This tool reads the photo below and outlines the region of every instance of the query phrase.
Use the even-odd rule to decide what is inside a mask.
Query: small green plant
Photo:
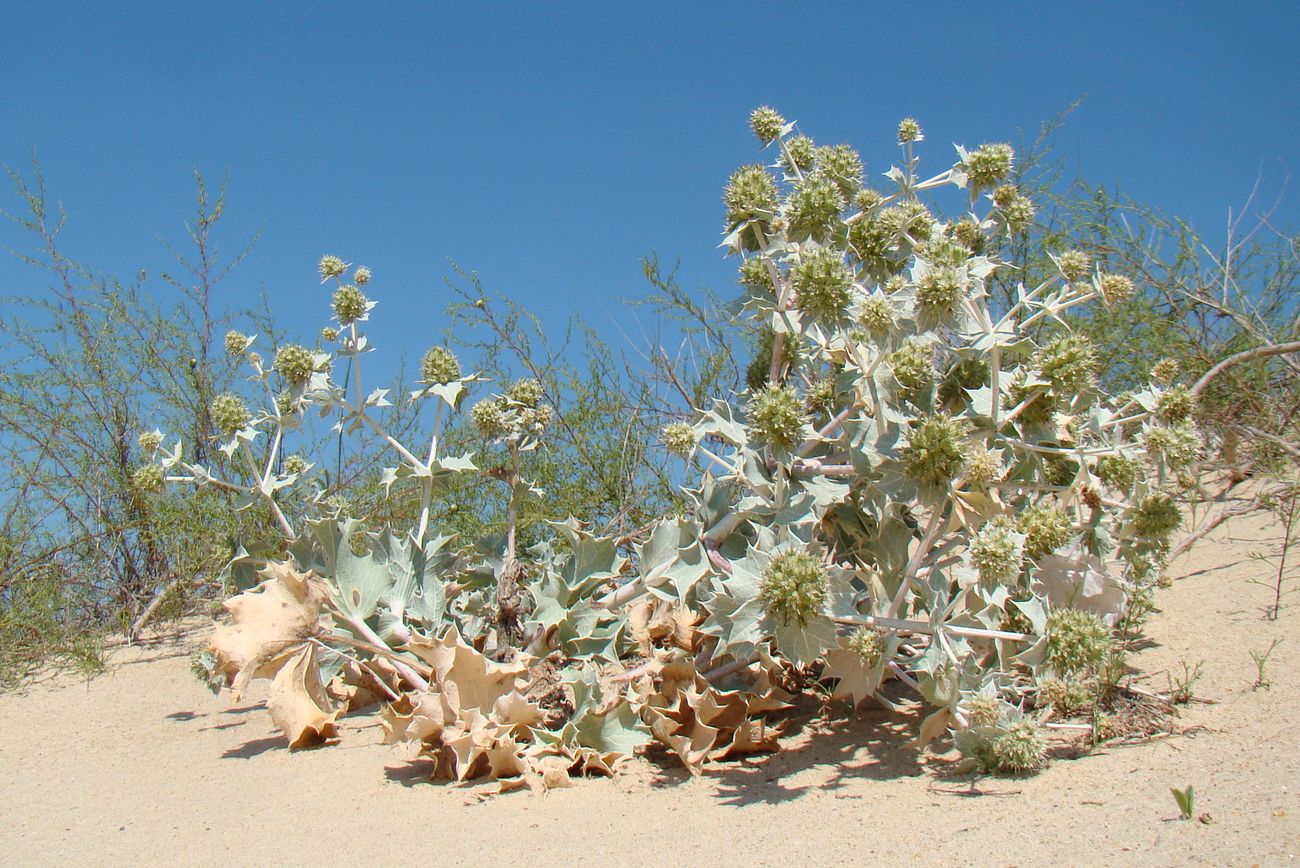
[[[1275,557],[1256,552],[1251,554],[1252,558],[1272,568],[1274,572],[1271,581],[1253,580],[1253,584],[1261,584],[1273,591],[1273,598],[1266,608],[1265,615],[1270,620],[1277,620],[1282,608],[1284,595],[1293,591],[1283,589],[1288,575],[1288,563],[1293,549],[1300,541],[1300,464],[1292,469],[1292,476],[1283,485],[1279,491],[1272,491],[1262,499],[1262,505],[1274,514],[1282,530],[1282,539]]]
[[[1181,661],[1182,675],[1167,675],[1169,682],[1168,694],[1171,701],[1176,704],[1186,704],[1191,702],[1194,697],[1194,685],[1201,679],[1204,661],[1198,661],[1193,667],[1185,661]]]
[[[1266,673],[1267,663],[1272,653],[1281,642],[1281,638],[1274,638],[1266,650],[1262,651],[1251,649],[1249,653],[1257,669],[1257,677],[1253,685],[1254,690],[1271,688],[1271,682]]]
[[[1188,785],[1183,789],[1171,788],[1171,792],[1174,798],[1180,813],[1181,819],[1190,821],[1195,816],[1195,793],[1192,785]]]

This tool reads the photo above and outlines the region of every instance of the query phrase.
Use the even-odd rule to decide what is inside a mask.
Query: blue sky
[[[911,114],[925,126],[924,165],[938,171],[952,163],[952,144],[1015,139],[1086,94],[1057,140],[1072,172],[1186,217],[1212,240],[1221,239],[1227,208],[1242,203],[1258,177],[1270,199],[1300,165],[1300,14],[1292,2],[1097,4],[957,4],[384,4],[5,3],[0,61],[0,163],[25,172],[36,149],[52,191],[70,211],[66,252],[106,271],[130,276],[146,268],[149,288],[165,297],[156,273],[169,263],[158,239],[179,243],[192,206],[192,168],[231,182],[222,240],[228,253],[260,230],[258,247],[225,288],[228,305],[250,304],[265,289],[279,318],[309,338],[327,318],[326,297],[312,276],[318,255],[331,251],[375,269],[376,337],[416,355],[437,338],[447,301],[448,258],[480,274],[488,290],[511,295],[555,324],[577,312],[600,324],[623,315],[615,299],[644,294],[639,259],[652,252],[680,264],[683,284],[731,290],[734,266],[721,256],[721,188],[732,168],[757,158],[745,117],[756,104],[773,104],[822,143],[850,142],[862,151],[870,175],[888,169],[897,120]],[[0,284],[8,291],[39,291],[43,279],[10,257],[0,257]],[[1300,226],[1300,189],[1274,215],[1284,229]],[[29,243],[5,223],[0,244],[25,249]],[[7,189],[0,202],[8,210],[18,203]]]

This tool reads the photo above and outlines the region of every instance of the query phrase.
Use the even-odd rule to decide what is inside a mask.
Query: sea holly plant
[[[258,585],[236,596],[199,669],[215,686],[241,690],[254,678],[271,678],[270,711],[292,747],[333,739],[345,712],[377,704],[387,740],[416,742],[442,780],[495,778],[502,788],[563,785],[570,773],[607,772],[652,738],[675,752],[694,773],[711,760],[776,748],[784,711],[802,688],[819,681],[849,706],[898,703],[901,691],[931,708],[918,736],[922,743],[950,732],[974,770],[1020,775],[1043,764],[1043,717],[1087,712],[1103,701],[1124,671],[1114,632],[1139,620],[1181,520],[1174,494],[1201,451],[1192,393],[1163,376],[1141,391],[1110,397],[1098,386],[1103,359],[1070,322],[1093,306],[1123,305],[1135,291],[1130,278],[1106,272],[1079,249],[1060,254],[1056,273],[995,309],[988,283],[1008,270],[997,251],[1033,225],[1034,205],[1014,184],[1015,153],[1005,143],[958,149],[954,165],[926,178],[919,170],[920,124],[909,118],[899,125],[900,162],[868,184],[861,157],[847,145],[820,146],[770,108],[750,118],[766,160],[737,169],[725,186],[724,251],[738,259],[741,311],[759,338],[743,391],[717,398],[664,428],[663,446],[687,462],[686,508],[622,539],[599,537],[579,517],[554,516],[552,537],[523,548],[517,534],[520,505],[541,493],[525,478],[523,455],[546,445],[553,412],[536,380],[487,385],[443,346],[424,354],[418,387],[400,399],[433,408],[432,439],[412,449],[387,432],[381,419],[390,392],[362,388],[371,273],[327,255],[318,268],[333,290],[328,350],[282,345],[266,363],[251,338],[231,333],[226,348],[246,361],[266,406],[255,412],[236,394],[218,396],[211,409],[227,454],[244,458],[246,477],[225,479],[151,438],[168,482],[224,487],[267,515],[283,539],[240,554],[257,569]],[[331,419],[342,434],[363,430],[392,457],[383,488],[413,490],[419,510],[410,527],[367,527],[312,485],[313,464],[284,450],[309,410]],[[465,541],[439,534],[430,504],[446,481],[466,473],[499,487],[506,504],[503,536]],[[485,455],[444,455],[439,431],[477,389],[467,416],[492,446]],[[957,213],[943,218],[931,199],[956,188]]]

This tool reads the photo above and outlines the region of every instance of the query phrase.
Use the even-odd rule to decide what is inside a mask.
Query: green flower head
[[[1044,378],[1050,380],[1055,390],[1065,396],[1071,396],[1090,389],[1096,385],[1099,363],[1096,348],[1088,338],[1081,334],[1070,334],[1055,338],[1035,356],[1034,362]]]
[[[803,401],[793,387],[770,383],[752,397],[748,405],[748,427],[753,434],[775,446],[788,448],[801,441],[807,420]]]
[[[853,197],[853,204],[858,208],[865,213],[872,212],[882,204],[884,200],[884,196],[877,190],[867,187],[863,187],[856,192]]]
[[[983,145],[968,155],[966,162],[967,177],[972,190],[991,189],[1006,179],[1010,174],[1014,158],[1014,150],[1010,145],[1003,143]]]
[[[508,431],[506,422],[507,418],[507,412],[504,399],[497,397],[488,397],[475,404],[471,411],[471,419],[474,424],[484,436],[494,439],[504,436]]]
[[[320,276],[322,281],[341,276],[346,270],[347,266],[341,258],[331,255],[325,255],[320,259],[318,267]]]
[[[765,291],[769,294],[775,292],[767,260],[760,257],[751,257],[744,260],[740,267],[740,284],[751,288]]]
[[[1129,491],[1139,479],[1142,471],[1142,466],[1139,460],[1122,454],[1104,455],[1098,459],[1096,466],[1096,475],[1105,485],[1120,491]]]
[[[779,137],[786,121],[774,108],[763,106],[751,112],[749,123],[752,131],[762,144],[767,145]]]
[[[353,280],[357,286],[364,286],[370,282],[372,275],[371,271],[368,267],[362,266],[356,269],[354,273]]]
[[[1186,387],[1176,386],[1163,392],[1158,398],[1156,414],[1161,421],[1168,423],[1179,423],[1187,421],[1194,413],[1196,409],[1196,398]]]
[[[863,164],[858,153],[848,145],[840,145],[817,148],[815,159],[815,171],[817,175],[832,181],[847,203],[862,186],[863,176]]]
[[[968,217],[959,221],[952,226],[952,235],[955,240],[973,254],[977,255],[983,253],[987,244],[987,237],[977,221]]]
[[[1132,523],[1135,534],[1141,539],[1156,542],[1167,542],[1174,533],[1181,528],[1183,522],[1181,510],[1171,496],[1163,494],[1152,494],[1144,498],[1133,512]]]
[[[768,615],[783,626],[806,625],[822,612],[828,593],[828,576],[820,561],[810,553],[797,550],[786,550],[774,556],[763,572],[760,582],[759,595]]]
[[[1142,436],[1142,444],[1150,456],[1162,458],[1169,467],[1176,470],[1189,466],[1198,459],[1203,443],[1202,439],[1194,424],[1189,421],[1183,421],[1172,426],[1152,425],[1145,427]]]
[[[956,313],[965,294],[960,273],[955,268],[946,267],[929,270],[916,281],[916,300],[921,312],[929,316],[938,318],[951,316]]]
[[[839,255],[832,250],[816,249],[801,256],[799,262],[792,268],[792,282],[797,294],[799,309],[820,320],[834,322],[843,318],[852,298],[852,274]]]
[[[771,221],[777,209],[778,193],[775,182],[762,165],[751,165],[740,168],[732,174],[725,189],[724,196],[728,225],[733,227],[751,220]]]
[[[220,433],[227,436],[232,435],[246,428],[250,420],[250,413],[244,401],[238,396],[232,393],[224,393],[213,398],[210,408],[210,415],[215,426]]]
[[[133,490],[142,493],[150,493],[160,491],[164,484],[164,474],[161,466],[152,463],[140,466],[132,473],[130,482]]]
[[[322,329],[320,334],[322,342],[330,343],[335,341],[338,339],[339,333],[337,329],[327,326]]]
[[[349,325],[364,318],[369,310],[369,300],[356,285],[346,284],[336,289],[332,303],[332,308],[340,324]]]
[[[888,333],[894,324],[894,308],[886,298],[874,295],[863,302],[858,318],[859,324],[863,326],[872,337],[879,337]]]
[[[1018,775],[1027,773],[1041,767],[1044,761],[1045,745],[1038,727],[1032,720],[1022,720],[989,741],[978,757],[981,768],[986,772],[1005,775]]]
[[[525,407],[536,408],[544,397],[544,389],[539,380],[532,378],[522,378],[511,383],[507,390],[507,397],[512,401]]]
[[[897,131],[897,138],[899,143],[903,144],[915,142],[923,140],[923,134],[920,125],[915,119],[909,117],[902,120],[899,124]]]
[[[866,668],[871,669],[877,668],[882,664],[885,654],[885,646],[878,632],[873,629],[864,627],[857,630],[850,638],[848,644],[849,649],[856,654]]]
[[[162,442],[162,436],[160,432],[156,431],[147,431],[139,433],[137,443],[142,451],[152,454],[158,450]]]
[[[1176,379],[1180,371],[1180,364],[1176,359],[1168,358],[1164,358],[1157,362],[1153,367],[1150,375],[1152,381],[1158,385],[1167,385]]]
[[[286,382],[293,385],[300,385],[308,382],[315,369],[315,361],[313,353],[305,347],[295,344],[286,344],[276,350],[274,361],[274,369],[279,372]]]
[[[1062,276],[1068,281],[1077,281],[1087,275],[1091,267],[1091,259],[1085,251],[1073,249],[1061,253],[1057,260],[1058,268]]]
[[[231,330],[226,333],[224,340],[224,347],[227,354],[233,357],[242,356],[247,350],[251,342],[249,337],[235,330]]]
[[[816,147],[812,139],[806,136],[796,136],[786,141],[785,150],[789,156],[788,161],[784,152],[780,159],[780,165],[788,172],[794,173],[795,168],[802,173],[812,169],[815,161]]]
[[[445,346],[437,346],[428,350],[424,355],[421,362],[421,382],[439,385],[449,383],[460,378],[461,374],[461,366],[455,354]]]
[[[1101,276],[1099,281],[1100,291],[1105,301],[1109,304],[1120,304],[1132,298],[1136,291],[1133,281],[1124,275],[1107,274]]]
[[[695,449],[698,442],[694,427],[684,422],[675,422],[666,426],[663,430],[663,441],[666,448],[671,452],[683,458],[688,458]]]
[[[916,340],[907,340],[897,350],[889,355],[888,360],[894,376],[900,387],[900,397],[906,400],[914,399],[929,389],[933,382],[934,371],[932,360],[932,351]]]
[[[908,442],[901,455],[907,477],[920,483],[931,485],[943,485],[955,479],[964,465],[968,449],[966,438],[969,430],[964,420],[941,414],[933,414],[917,421],[908,435]]]
[[[1069,608],[1053,608],[1049,614],[1047,624],[1047,661],[1059,674],[1066,675],[1086,673],[1094,673],[1099,670],[1112,650],[1113,645],[1111,631],[1097,614]]]
[[[967,701],[964,705],[967,718],[972,727],[994,727],[1000,722],[1002,710],[1000,702],[996,697],[984,694],[977,694]]]
[[[993,584],[1007,583],[1015,579],[1020,573],[1024,555],[1024,536],[1016,533],[1008,523],[995,521],[988,524],[973,537],[969,549],[970,563],[978,572],[982,581]]]
[[[810,177],[797,184],[789,199],[786,209],[789,237],[793,240],[804,240],[810,237],[819,241],[827,240],[840,225],[840,215],[845,207],[845,200],[835,183],[823,177]]]
[[[304,473],[308,467],[308,463],[303,456],[295,454],[287,457],[284,463],[284,472],[289,475],[292,475]]]
[[[1068,513],[1056,503],[1048,501],[1042,501],[1027,508],[1019,515],[1017,525],[1020,531],[1025,534],[1025,555],[1033,561],[1056,550],[1067,543],[1074,535],[1073,523]]]
[[[997,455],[987,450],[981,448],[972,453],[968,460],[965,477],[967,482],[973,486],[979,488],[986,487],[1001,480],[1004,474],[1001,462]]]

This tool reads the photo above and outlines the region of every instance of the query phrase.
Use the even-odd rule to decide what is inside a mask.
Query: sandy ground
[[[970,782],[945,776],[944,760],[908,748],[916,719],[871,711],[818,724],[777,755],[713,767],[697,782],[666,761],[636,760],[616,779],[594,779],[542,796],[521,793],[482,802],[464,789],[426,783],[427,763],[411,760],[410,746],[383,747],[377,725],[364,718],[350,718],[339,746],[290,754],[255,703],[232,708],[199,685],[188,671],[188,654],[203,637],[195,631],[115,653],[111,673],[88,682],[61,677],[0,699],[0,862],[7,864],[91,864],[282,865],[337,862],[491,864],[1046,864],[1288,864],[1300,853],[1300,605],[1270,623],[1261,616],[1271,593],[1249,581],[1263,574],[1248,552],[1277,547],[1278,530],[1260,515],[1225,525],[1174,568],[1175,586],[1161,593],[1147,648],[1134,659],[1150,689],[1165,690],[1167,674],[1204,660],[1196,697],[1177,723],[1193,731],[1142,745],[1104,748],[1082,759],[1059,761],[1035,778]],[[1197,813],[1209,813],[1209,823],[1179,821],[1170,786],[1195,785]],[[1257,671],[1248,652],[1266,649],[1273,638],[1284,638],[1268,662],[1271,689],[1253,689]]]

